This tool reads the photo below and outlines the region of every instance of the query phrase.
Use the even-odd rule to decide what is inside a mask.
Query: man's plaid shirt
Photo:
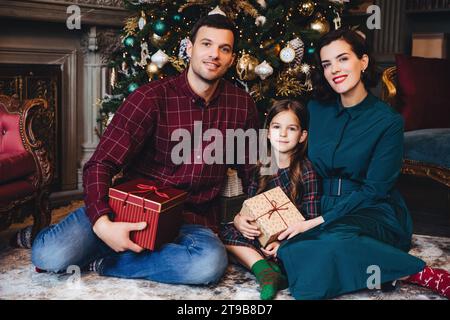
[[[203,99],[193,92],[187,81],[187,70],[178,76],[167,78],[144,85],[131,94],[120,107],[105,131],[93,156],[85,165],[83,171],[83,180],[86,207],[90,221],[94,224],[99,217],[111,212],[108,202],[108,191],[113,177],[123,168],[125,176],[132,178],[143,177],[157,180],[162,186],[169,185],[188,191],[189,195],[186,205],[185,220],[189,223],[201,224],[217,230],[219,222],[219,211],[215,200],[221,189],[226,176],[227,164],[207,164],[197,157],[211,142],[202,140],[201,150],[191,147],[191,163],[173,164],[171,157],[172,148],[181,142],[171,140],[171,136],[175,129],[186,129],[194,138],[194,121],[201,121],[203,134],[207,129],[218,129],[225,138],[227,129],[258,129],[258,119],[256,107],[251,97],[243,90],[222,79],[208,105]],[[246,164],[239,168],[240,177],[247,183],[254,165],[248,164],[248,152],[246,152]],[[228,150],[224,150],[224,160]]]

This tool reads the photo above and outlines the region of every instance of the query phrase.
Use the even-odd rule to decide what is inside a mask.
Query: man
[[[194,26],[187,50],[190,60],[189,68],[178,76],[152,82],[139,88],[124,101],[106,130],[94,154],[84,167],[83,179],[86,208],[80,208],[60,223],[41,232],[34,241],[32,251],[32,261],[37,268],[52,271],[64,271],[70,264],[96,271],[101,275],[129,278],[142,278],[165,283],[204,284],[218,282],[227,267],[227,256],[224,246],[213,231],[218,231],[219,217],[216,199],[226,176],[226,164],[208,164],[196,158],[190,163],[174,164],[171,158],[173,147],[180,141],[171,141],[171,134],[177,129],[187,129],[193,137],[194,121],[201,121],[203,131],[214,128],[225,134],[226,129],[257,129],[257,111],[249,94],[221,78],[234,62],[235,26],[223,15],[210,15],[203,18]],[[113,222],[110,218],[111,211],[107,197],[112,178],[123,169],[125,178],[131,179],[141,177],[157,180],[163,185],[169,185],[188,191],[189,195],[183,214],[185,222],[176,240],[157,251],[145,251],[130,240],[129,232],[146,228],[146,223],[129,223]],[[244,180],[253,166],[247,163],[241,172]],[[207,142],[202,142],[201,151],[207,146]],[[197,155],[199,150],[192,150],[192,154]]]

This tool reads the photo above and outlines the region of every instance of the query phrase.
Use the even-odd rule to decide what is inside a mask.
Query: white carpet
[[[235,265],[230,265],[223,279],[218,285],[204,286],[170,285],[143,280],[132,280],[101,277],[93,273],[82,273],[80,277],[69,274],[36,273],[30,261],[30,250],[5,248],[0,253],[0,299],[24,300],[29,299],[131,299],[180,300],[214,300],[218,299],[231,300],[259,300],[259,293],[257,284],[252,274]],[[414,246],[411,253],[425,260],[429,265],[450,270],[450,238],[441,238],[415,235],[413,239]],[[363,299],[378,300],[394,300],[417,299],[421,300],[442,299],[441,297],[425,289],[412,285],[401,284],[394,292],[386,293],[376,290],[368,290],[343,296],[337,299],[359,300]],[[282,290],[276,298],[283,301],[293,299],[287,290]]]

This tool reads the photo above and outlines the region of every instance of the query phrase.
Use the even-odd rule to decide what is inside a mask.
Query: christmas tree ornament
[[[294,97],[300,95],[300,94],[302,90],[302,85],[300,81],[286,74],[282,74],[282,75],[278,77],[276,84],[276,94],[277,96],[288,97]]]
[[[288,45],[280,51],[280,52],[279,56],[281,61],[285,63],[290,63],[294,61],[296,53],[293,47],[292,47],[289,42]]]
[[[143,68],[147,65],[147,59],[150,59],[149,51],[148,49],[148,45],[146,42],[142,42],[141,45],[141,59],[139,63],[137,64]]]
[[[333,19],[335,30],[339,29],[341,28],[341,24],[342,24],[341,18],[338,12],[335,12],[337,16]]]
[[[299,65],[301,62],[303,58],[304,54],[304,42],[298,37],[289,41],[289,45],[293,48],[295,52],[295,56],[294,61],[295,65]]]
[[[315,48],[314,47],[310,47],[307,49],[307,53],[310,55],[314,54],[315,52]]]
[[[166,32],[167,30],[167,24],[162,20],[157,20],[153,25],[152,27],[154,32],[155,33],[160,36],[162,37]]]
[[[257,2],[264,10],[267,6],[267,4],[265,0],[257,0]]]
[[[305,74],[309,75],[311,70],[310,64],[309,66],[307,63],[303,63],[300,67],[300,71]]]
[[[134,82],[130,84],[129,85],[127,88],[128,92],[132,93],[132,92],[136,90],[139,86],[137,83]]]
[[[178,55],[179,59],[181,59],[185,61],[189,61],[189,57],[187,53],[187,45],[189,41],[189,40],[188,36],[180,41],[180,45]]]
[[[159,48],[163,46],[168,40],[171,36],[171,32],[169,31],[163,36],[162,37],[155,33],[152,34],[149,38],[151,44],[155,47]]]
[[[177,14],[172,15],[172,21],[177,24],[179,24],[182,20],[182,15],[179,13],[175,13]]]
[[[135,38],[133,36],[129,36],[125,38],[123,42],[125,46],[129,47],[133,47],[135,43]]]
[[[265,59],[264,61],[255,68],[255,74],[256,74],[263,80],[264,80],[273,74],[273,69],[270,65]]]
[[[110,78],[110,82],[111,88],[115,88],[115,87],[117,83],[117,78],[116,69],[114,66],[111,71]]]
[[[259,27],[259,26],[263,26],[266,22],[266,17],[264,16],[258,16],[255,20],[255,25]]]
[[[304,1],[298,6],[298,10],[301,15],[305,17],[310,17],[313,13],[315,9],[315,5],[313,1],[309,0],[305,1]]]
[[[322,35],[330,31],[330,26],[328,22],[324,16],[320,13],[318,13],[310,24],[310,29],[314,30],[318,32]]]
[[[136,30],[138,27],[138,21],[136,17],[134,17],[126,19],[124,28],[123,28],[126,33],[126,36],[131,36],[136,34]]]
[[[159,71],[159,70],[158,66],[154,63],[148,63],[146,67],[146,72],[150,80],[154,75],[157,75]]]
[[[142,9],[141,13],[141,17],[139,19],[138,24],[139,30],[142,30],[145,26],[147,22],[145,14],[145,13]]]
[[[151,61],[158,66],[159,70],[160,69],[169,61],[169,57],[164,51],[160,50],[158,50],[155,54],[151,56]]]
[[[215,8],[208,13],[208,15],[219,14],[225,16],[226,16],[225,12],[223,12],[219,6],[216,6]]]
[[[257,59],[249,54],[244,52],[237,62],[236,69],[237,74],[240,80],[250,81],[256,79],[257,75],[255,73],[255,69],[256,67],[259,63]]]
[[[180,73],[186,69],[187,65],[185,61],[183,59],[174,57],[169,57],[169,60],[173,67]]]

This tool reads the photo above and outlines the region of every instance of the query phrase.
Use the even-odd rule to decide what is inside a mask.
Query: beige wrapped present
[[[261,232],[261,235],[257,238],[263,247],[277,239],[278,235],[284,231],[290,226],[305,219],[296,207],[279,186],[270,190],[249,199],[245,200],[242,208],[240,214],[252,217],[255,221]]]

